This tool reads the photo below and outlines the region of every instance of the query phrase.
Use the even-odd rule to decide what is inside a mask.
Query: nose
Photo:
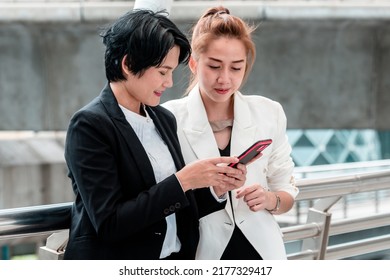
[[[164,81],[163,86],[166,88],[171,88],[173,85],[173,79],[172,75],[167,75],[167,79]]]
[[[221,72],[220,70],[219,75],[217,79],[217,82],[222,84],[228,82],[230,78],[229,74],[229,70],[227,69],[221,69]]]

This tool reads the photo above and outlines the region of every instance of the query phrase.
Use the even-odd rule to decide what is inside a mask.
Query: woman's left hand
[[[242,198],[247,204],[250,209],[251,210],[255,212],[258,211],[265,209],[269,206],[270,199],[269,198],[269,192],[262,187],[258,184],[254,184],[254,185],[243,188],[237,191],[237,195],[236,197],[237,199]]]

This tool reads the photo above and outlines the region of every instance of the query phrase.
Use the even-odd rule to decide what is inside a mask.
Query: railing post
[[[317,200],[314,204],[313,207],[309,209],[307,219],[307,224],[311,223],[315,223],[319,226],[320,230],[319,236],[314,237],[303,240],[301,251],[310,251],[317,252],[315,259],[320,260],[326,259],[325,258],[329,237],[329,231],[331,220],[331,215],[328,211],[339,199],[340,201],[341,196],[336,197],[331,197]]]
[[[54,233],[47,238],[46,245],[39,248],[38,257],[39,259],[44,260],[63,260],[64,256],[64,252],[68,241],[69,231],[70,230],[65,230],[58,232]]]

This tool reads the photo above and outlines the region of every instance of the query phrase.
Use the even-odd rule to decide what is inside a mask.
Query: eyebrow
[[[212,57],[209,57],[210,60],[214,60],[213,61],[222,63],[222,60],[217,59]],[[239,60],[233,61],[231,62],[233,63],[240,63],[244,62],[244,59]]]
[[[158,68],[164,68],[168,70],[173,70],[174,68],[170,66],[164,65],[163,65]]]

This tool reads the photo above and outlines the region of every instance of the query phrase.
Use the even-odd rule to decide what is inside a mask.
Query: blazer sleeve
[[[292,149],[289,143],[286,132],[287,122],[286,116],[282,107],[279,103],[274,103],[277,104],[277,129],[276,134],[274,140],[275,147],[270,156],[268,167],[268,171],[267,175],[268,181],[268,185],[272,190],[277,191],[284,191],[290,194],[294,198],[298,195],[299,191],[295,185],[295,181],[293,175],[294,163],[291,157],[291,153]]]

